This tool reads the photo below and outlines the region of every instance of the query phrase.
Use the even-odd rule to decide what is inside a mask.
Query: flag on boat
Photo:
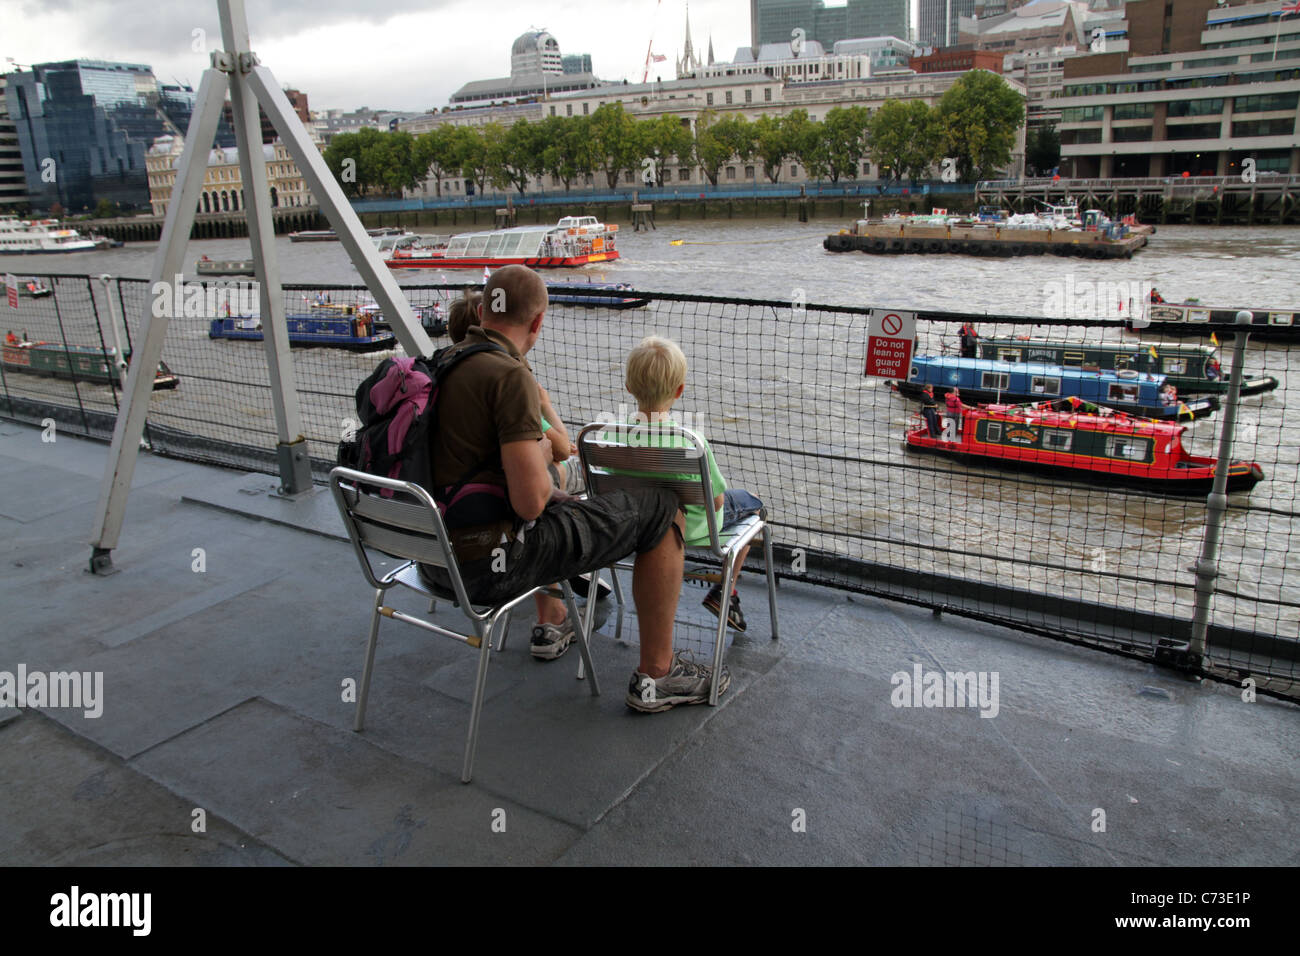
[[[484,266],[483,271],[483,276],[485,283],[490,279],[491,272],[487,266]]]
[[[1178,408],[1179,415],[1186,415],[1189,417],[1194,419],[1194,414],[1188,406],[1184,403],[1180,401]]]
[[[1210,335],[1210,340],[1212,344],[1217,348],[1220,344],[1213,330]],[[1297,1],[1300,2],[1300,0]]]
[[[1156,349],[1154,345],[1150,345],[1148,349],[1148,353],[1151,359],[1155,360],[1158,359],[1158,354]]]

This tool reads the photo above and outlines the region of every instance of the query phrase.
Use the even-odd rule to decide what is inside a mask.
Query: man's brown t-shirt
[[[459,481],[479,462],[489,462],[481,471],[470,477],[469,481],[506,485],[499,453],[500,446],[513,441],[538,440],[542,437],[540,404],[537,384],[517,347],[503,334],[474,325],[456,349],[491,341],[507,352],[488,351],[472,355],[453,368],[441,386],[438,401],[438,433],[430,442],[434,483],[442,488]],[[474,529],[465,529],[452,535],[458,546],[480,536],[465,533]],[[494,527],[492,537],[499,538],[499,530]]]

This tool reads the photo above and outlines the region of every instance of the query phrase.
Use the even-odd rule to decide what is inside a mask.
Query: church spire
[[[708,43],[707,62],[707,66],[713,66],[715,62],[711,33],[710,34]]]

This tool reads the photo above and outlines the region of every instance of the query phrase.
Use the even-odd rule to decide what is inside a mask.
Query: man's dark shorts
[[[492,570],[493,557],[461,564],[461,570],[470,599],[477,604],[500,604],[536,586],[546,585],[609,566],[635,552],[639,554],[653,549],[668,531],[680,506],[673,491],[650,488],[612,492],[585,500],[550,504],[525,535],[522,545],[514,542],[507,546],[506,571]],[[451,588],[445,570],[422,565],[420,575],[440,588]]]

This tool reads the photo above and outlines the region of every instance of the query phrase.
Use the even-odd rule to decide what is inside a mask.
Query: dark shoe
[[[695,662],[689,651],[678,652],[669,673],[656,679],[638,671],[633,673],[625,700],[628,707],[646,713],[662,712],[680,704],[699,704],[708,702],[713,678],[712,668]],[[719,676],[719,696],[727,690],[730,681],[729,672],[724,665]]]
[[[743,613],[739,607],[740,600],[737,592],[733,590],[728,609],[728,626],[737,631],[744,632],[747,626]],[[716,616],[720,616],[723,594],[721,585],[715,585],[708,593],[703,602],[703,606],[710,610]]]
[[[561,626],[547,624],[535,626],[532,631],[530,650],[533,656],[540,660],[555,660],[565,653],[575,637],[575,632],[571,623],[567,621]]]

